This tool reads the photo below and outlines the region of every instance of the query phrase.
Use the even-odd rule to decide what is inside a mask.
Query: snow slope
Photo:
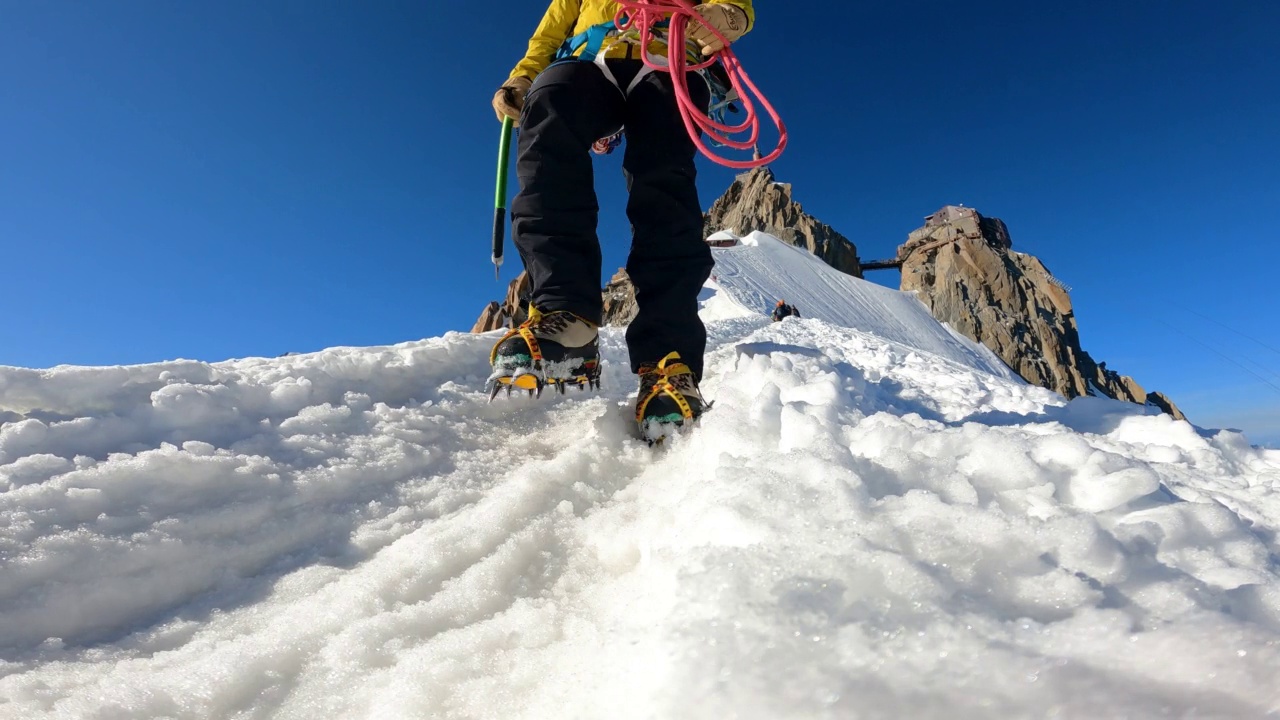
[[[787,296],[811,317],[774,324],[751,313],[711,321],[705,390],[717,403],[696,431],[655,450],[633,440],[623,333],[605,329],[603,392],[486,403],[481,389],[494,336],[457,334],[389,347],[341,348],[287,358],[43,370],[0,370],[0,518],[0,718],[826,718],[1261,717],[1280,712],[1280,494],[1280,452],[1255,449],[1236,432],[1207,433],[1136,406],[1091,398],[1072,401],[982,368],[983,358],[875,290],[858,297],[866,315],[823,320],[836,293]],[[744,287],[773,291],[757,260],[728,263],[717,250],[720,293],[706,300],[709,317],[744,303]]]
[[[736,247],[712,249],[716,264],[711,287],[724,292],[710,304],[713,317],[739,316],[748,313],[769,316],[780,298],[799,309],[802,317],[819,319],[872,334],[881,339],[934,354],[972,368],[1012,380],[1019,378],[992,351],[937,322],[914,294],[894,290],[838,272],[807,251],[783,242],[765,233],[751,232]]]

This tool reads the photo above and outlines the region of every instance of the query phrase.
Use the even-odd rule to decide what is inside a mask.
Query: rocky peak
[[[915,291],[936,318],[997,353],[1013,370],[1031,383],[1057,391],[1068,398],[1086,395],[1103,395],[1117,399],[1155,406],[1179,419],[1184,416],[1168,398],[1157,393],[1148,394],[1135,380],[1107,369],[1104,363],[1097,363],[1081,347],[1068,287],[1052,275],[1038,258],[1013,251],[1009,231],[1001,220],[984,217],[972,208],[948,206],[927,217],[924,226],[910,233],[896,255],[901,263],[901,290]]]
[[[778,182],[769,168],[758,168],[737,176],[728,190],[714,202],[704,219],[704,238],[720,230],[729,230],[739,235],[745,235],[753,231],[765,232],[791,244],[807,249],[838,270],[857,277],[862,277],[856,246],[843,235],[805,212],[800,204],[793,199],[791,184]]]
[[[603,324],[613,326],[628,326],[636,316],[638,311],[634,286],[624,268],[619,268],[602,291],[603,301]]]

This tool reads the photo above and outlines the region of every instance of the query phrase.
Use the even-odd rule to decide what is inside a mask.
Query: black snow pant
[[[714,264],[702,235],[703,219],[695,183],[694,147],[680,118],[669,74],[660,72],[649,73],[625,96],[593,62],[565,61],[551,66],[537,78],[526,98],[519,131],[517,173],[521,187],[511,206],[514,242],[531,277],[531,300],[541,311],[567,310],[599,325],[602,318],[601,253],[597,232],[598,209],[590,150],[591,144],[625,126],[626,147],[623,162],[629,190],[627,213],[632,229],[632,242],[626,268],[637,292],[638,314],[626,332],[632,372],[676,350],[700,380],[706,343],[706,329],[697,314],[699,293]],[[640,60],[607,60],[620,88],[627,88],[643,66]],[[704,81],[691,72],[688,83],[692,99],[705,109],[710,97]]]

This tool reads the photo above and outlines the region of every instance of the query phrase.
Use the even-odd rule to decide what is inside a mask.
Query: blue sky
[[[312,2],[54,2],[7,2],[0,18],[0,234],[8,311],[0,318],[0,364],[27,366],[134,363],[181,357],[206,360],[404,341],[469,327],[485,302],[502,294],[488,262],[496,125],[488,101],[522,51],[544,3]],[[792,142],[774,168],[808,210],[852,238],[864,258],[888,256],[925,215],[946,203],[963,203],[1007,221],[1017,250],[1034,254],[1071,287],[1085,350],[1149,388],[1167,391],[1200,425],[1245,427],[1255,441],[1280,442],[1280,334],[1272,270],[1280,265],[1275,216],[1280,209],[1280,39],[1280,3],[1135,0],[1050,5],[1022,2],[929,2],[804,4],[759,2],[757,28],[737,48],[751,75],[785,116]],[[596,161],[606,275],[623,263],[628,242],[619,158]],[[728,186],[733,173],[703,162],[699,185],[706,206]],[[893,273],[872,278],[896,287]]]

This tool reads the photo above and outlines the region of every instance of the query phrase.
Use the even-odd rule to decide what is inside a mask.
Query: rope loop
[[[731,48],[729,40],[714,27],[707,26],[724,44],[724,48],[703,61],[696,57],[691,61],[685,52],[688,24],[697,14],[690,0],[617,0],[620,8],[613,21],[619,33],[636,32],[645,64],[652,69],[670,73],[682,120],[691,140],[703,155],[723,166],[736,169],[750,169],[771,163],[781,155],[787,144],[788,136],[786,128],[777,111],[752,81]],[[704,71],[718,61],[722,64],[729,78],[729,89],[743,105],[744,121],[734,126],[718,121],[701,110],[691,98],[686,73]],[[741,150],[752,150],[760,136],[760,118],[757,112],[757,102],[778,129],[779,138],[775,149],[758,159],[740,160],[720,156],[714,153],[703,139],[704,133],[714,144]],[[668,56],[665,64],[656,63],[644,50],[654,41],[663,39],[654,31],[668,20],[667,35]],[[748,133],[746,139],[737,139],[732,136]]]

